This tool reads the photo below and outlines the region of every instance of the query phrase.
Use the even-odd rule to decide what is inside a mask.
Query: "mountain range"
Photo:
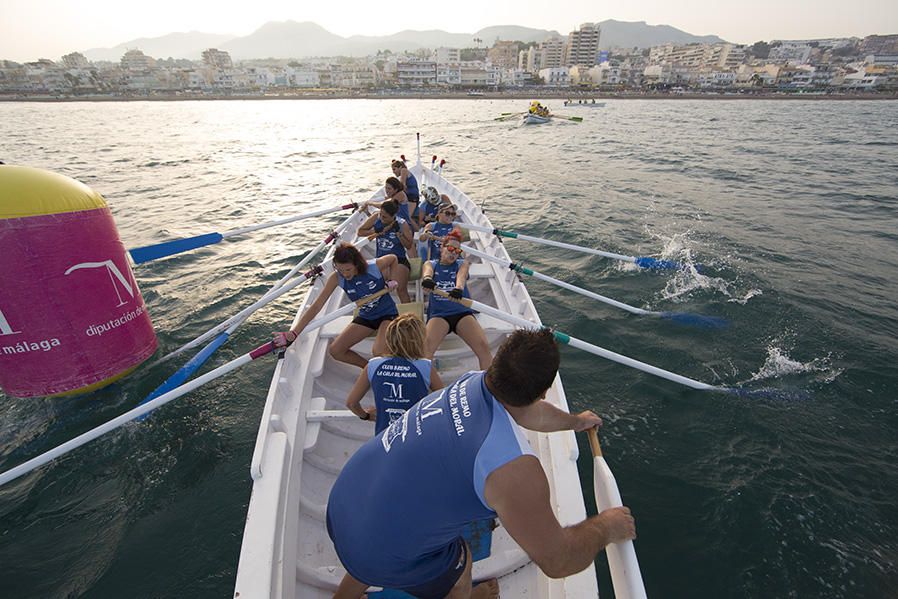
[[[155,58],[180,58],[199,60],[203,50],[212,47],[228,51],[235,60],[269,58],[303,58],[315,56],[363,56],[373,54],[380,50],[400,52],[439,47],[470,48],[479,45],[490,47],[497,39],[539,43],[549,37],[559,35],[557,31],[514,26],[495,26],[482,29],[474,33],[451,33],[440,30],[419,31],[409,30],[386,36],[338,36],[311,22],[281,21],[266,23],[249,35],[240,37],[231,35],[196,32],[173,33],[153,38],[140,38],[123,43],[111,48],[95,48],[82,52],[88,59],[94,61],[103,60],[118,61],[126,50],[136,48]],[[602,31],[600,42],[601,48],[624,47],[638,47],[643,48],[666,43],[714,43],[724,41],[715,35],[696,36],[667,25],[649,25],[644,22],[626,22],[607,20],[600,23]]]

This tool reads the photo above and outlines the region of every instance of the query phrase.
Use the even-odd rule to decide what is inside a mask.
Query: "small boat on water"
[[[596,108],[600,108],[605,106],[606,102],[598,102],[594,101],[589,102],[565,101],[564,104],[565,107],[575,107]]]
[[[538,124],[542,124],[546,123],[550,121],[550,117],[538,115],[536,114],[528,113],[523,115],[523,124],[527,125]]]
[[[303,335],[289,348],[276,367],[267,396],[251,466],[253,485],[237,573],[235,598],[317,599],[332,596],[344,573],[324,524],[329,491],[346,462],[374,433],[373,423],[345,417],[345,401],[359,370],[330,358],[327,348],[353,316],[346,316]],[[474,581],[498,577],[502,597],[560,598],[577,599],[598,597],[596,573],[593,567],[563,579],[548,579],[496,520],[487,556],[474,564]],[[587,517],[577,466],[578,446],[573,431],[548,434],[524,431],[547,474],[557,519],[566,526]],[[527,290],[514,271],[495,263],[476,259],[471,266],[469,288],[473,299],[539,324],[539,317]],[[493,230],[493,225],[474,202],[435,171],[423,168],[419,163],[410,169],[421,185],[428,185],[447,195],[458,208],[460,221]],[[450,382],[478,366],[475,356],[458,337],[449,334],[434,358],[443,379]],[[515,327],[481,312],[476,316],[484,330],[493,353]],[[471,230],[469,245],[501,260],[510,260],[505,247],[495,235]],[[409,290],[415,302],[402,305],[401,311],[423,312],[423,296],[420,281],[412,281]],[[568,407],[560,375],[547,393],[546,399],[566,411]],[[357,212],[342,230],[341,239],[352,242],[366,215]],[[322,312],[328,313],[348,303],[344,293],[334,293]],[[326,277],[316,280],[297,316],[319,295]],[[371,356],[373,336],[353,348],[364,356]],[[366,244],[362,252],[373,258],[373,248]],[[325,276],[333,269],[329,261],[325,261]],[[373,198],[382,199],[382,191]]]

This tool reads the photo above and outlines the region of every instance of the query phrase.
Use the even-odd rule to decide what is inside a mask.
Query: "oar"
[[[574,292],[621,309],[631,313],[643,316],[650,316],[670,320],[677,323],[705,328],[722,328],[728,325],[727,320],[719,318],[687,313],[667,312],[652,311],[638,308],[573,285],[538,272],[507,260],[477,250],[467,245],[461,245],[462,249],[469,254],[500,265],[510,269]]]
[[[559,115],[551,112],[548,116],[551,118],[555,118],[565,120],[576,122],[578,123],[583,121],[582,117],[575,116]]]
[[[274,351],[274,342],[268,342],[245,354],[189,382],[164,393],[151,401],[135,408],[56,447],[5,472],[0,475],[0,486],[17,478],[87,443],[92,440],[185,394],[208,382],[220,377],[250,362]]]
[[[578,339],[553,329],[554,338],[559,342],[624,365],[698,390],[716,391],[739,394],[738,390],[726,387],[710,385],[633,359]],[[545,328],[541,325],[517,316],[509,314],[490,306],[477,301],[466,298],[459,299],[451,298],[448,293],[437,288],[430,291],[473,309],[529,330],[539,330]]]
[[[240,324],[256,311],[303,283],[305,279],[301,278],[285,282],[290,273],[284,277],[258,300],[231,317],[215,326],[196,338],[152,363],[151,367],[158,365],[190,349],[195,348],[236,323]],[[297,270],[302,267],[321,249],[332,240],[339,237],[339,229],[347,224],[349,219],[338,228],[338,231],[333,232],[300,262],[293,270]],[[361,248],[369,242],[363,238],[355,244],[357,248]]]
[[[509,120],[516,117],[527,113],[523,112],[518,112],[516,113],[502,113],[502,116],[493,119],[497,121],[502,121]]]
[[[183,395],[248,363],[277,350],[272,340],[239,357],[191,381],[177,387],[144,404],[139,406],[28,461],[0,474],[0,486],[17,478],[49,462],[130,421],[140,417],[165,404]],[[327,315],[311,321],[301,333],[305,334],[346,314],[350,313],[356,308],[375,300],[391,290],[387,287],[377,292],[350,303]]]
[[[634,546],[632,539],[616,543],[609,544],[606,549],[615,597],[619,599],[646,599],[646,594]],[[603,456],[596,429],[592,428],[587,431],[594,461],[594,492],[598,512],[623,505],[615,478]]]
[[[228,231],[224,233],[210,233],[186,238],[182,238],[129,250],[129,254],[135,264],[139,264],[217,243],[225,239],[267,228],[290,223],[309,218],[352,208],[357,208],[357,204],[351,203],[345,205],[322,209],[281,219]]]
[[[187,381],[211,356],[222,345],[227,342],[231,335],[249,316],[251,312],[244,317],[235,321],[225,330],[221,332],[205,347],[145,398],[138,405],[143,405]],[[323,270],[322,266],[317,266],[304,274],[291,284],[290,289],[321,274]],[[139,420],[145,418],[140,416]]]
[[[591,254],[622,261],[633,263],[642,268],[663,270],[664,269],[672,270],[685,268],[685,265],[673,261],[661,260],[649,257],[640,257],[628,256],[577,245],[569,244],[522,234],[512,231],[508,231],[467,223],[455,221],[455,225],[472,230],[492,234],[503,237],[519,239],[550,246]]]

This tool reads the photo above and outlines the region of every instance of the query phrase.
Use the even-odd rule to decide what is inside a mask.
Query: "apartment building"
[[[569,67],[577,65],[590,67],[598,63],[599,45],[601,33],[601,29],[599,25],[594,23],[583,23],[578,30],[570,32],[564,52],[564,65]]]
[[[517,66],[518,58],[518,44],[513,41],[496,41],[492,48],[488,49],[487,58],[488,62],[503,69],[513,69]]]
[[[229,69],[233,67],[232,60],[228,52],[210,48],[202,52],[202,61],[205,65],[216,68]]]

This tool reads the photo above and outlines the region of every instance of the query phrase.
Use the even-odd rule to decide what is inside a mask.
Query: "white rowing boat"
[[[276,367],[265,404],[251,467],[253,484],[236,581],[235,598],[330,598],[344,573],[324,526],[328,494],[343,465],[373,433],[373,423],[346,416],[345,399],[358,374],[358,369],[329,358],[328,346],[352,317],[347,315],[303,336],[287,350]],[[490,557],[474,563],[474,580],[498,577],[502,597],[566,598],[579,599],[599,596],[594,567],[568,578],[555,580],[546,577],[500,525],[493,533]],[[526,433],[547,474],[556,515],[563,526],[581,521],[586,515],[577,466],[578,446],[573,432],[547,433]],[[472,297],[503,311],[539,323],[539,317],[527,291],[515,272],[494,263],[477,261],[471,266],[469,286]],[[460,220],[492,229],[492,224],[472,200],[434,171],[423,169],[419,164],[411,168],[421,185],[431,185],[458,205]],[[436,365],[447,384],[478,365],[475,356],[458,337],[449,334],[436,355]],[[484,314],[477,315],[494,352],[513,328],[506,322]],[[495,257],[510,260],[505,248],[493,234],[472,231],[470,245]],[[545,398],[566,411],[568,406],[559,376]],[[365,214],[355,213],[341,237],[352,242]],[[348,303],[344,294],[336,292],[328,301],[322,313],[328,313]],[[323,286],[324,276],[315,283],[296,317],[316,298]],[[371,356],[372,336],[354,348],[363,355]],[[417,300],[422,300],[420,282],[412,282]],[[370,395],[362,403],[369,406],[373,401]],[[328,261],[324,275],[333,270]],[[372,248],[365,245],[364,252],[371,254]]]
[[[596,108],[600,108],[605,106],[606,102],[569,102],[565,101],[563,105],[567,108],[583,107]]]
[[[546,123],[550,121],[550,117],[546,117],[535,114],[528,113],[528,114],[523,115],[523,124],[542,124]]]

